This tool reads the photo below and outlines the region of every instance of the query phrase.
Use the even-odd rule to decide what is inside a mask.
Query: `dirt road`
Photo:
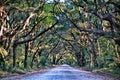
[[[114,80],[111,78],[106,76],[102,76],[97,74],[94,74],[94,73],[82,70],[79,70],[69,66],[70,65],[64,65],[57,67],[50,70],[44,73],[38,73],[40,72],[32,74],[25,76],[25,75],[17,77],[5,78],[0,80]]]

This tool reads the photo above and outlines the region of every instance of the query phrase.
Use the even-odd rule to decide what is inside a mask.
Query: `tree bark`
[[[38,49],[37,49],[32,58],[31,65],[31,69],[33,66],[33,62],[38,51]]]
[[[85,65],[85,60],[83,51],[80,51],[82,52],[76,53],[77,63],[80,67],[86,66]]]
[[[98,67],[98,64],[96,59],[97,57],[95,50],[94,44],[92,40],[91,42],[91,48],[90,53],[91,63],[91,67]]]
[[[52,63],[53,64],[55,65],[56,61],[56,55],[53,54],[53,58]]]
[[[98,55],[102,54],[101,53],[101,50],[99,41],[97,39],[97,43]]]
[[[16,50],[17,46],[14,41],[13,46],[13,68],[16,67]]]
[[[24,64],[24,68],[27,68],[27,64],[28,52],[28,43],[26,43],[25,46],[25,55]]]
[[[116,56],[118,58],[120,58],[120,52],[119,54],[118,47],[120,46],[116,45],[115,44]]]

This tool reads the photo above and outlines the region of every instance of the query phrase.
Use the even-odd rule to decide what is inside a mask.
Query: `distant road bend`
[[[6,78],[0,80],[113,80],[113,79],[106,76],[102,76],[97,74],[94,74],[94,73],[82,70],[79,70],[69,66],[70,65],[63,64],[65,65],[62,65],[58,67],[56,67],[52,69],[47,71],[48,72],[42,73],[38,73],[40,72],[33,74],[32,74],[25,76],[21,76],[14,78],[16,77],[12,78],[8,78],[10,79]]]

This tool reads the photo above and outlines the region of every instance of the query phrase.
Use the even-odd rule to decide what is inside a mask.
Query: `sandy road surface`
[[[76,68],[71,67],[68,65],[63,65],[58,67],[57,67],[47,71],[48,72],[42,73],[38,73],[32,74],[25,76],[14,77],[1,79],[0,80],[113,80],[113,79],[106,76],[103,76],[92,73],[87,71],[75,69]]]

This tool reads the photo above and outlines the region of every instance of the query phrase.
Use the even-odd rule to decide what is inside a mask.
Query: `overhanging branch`
[[[36,39],[40,36],[48,31],[54,27],[55,27],[55,26],[58,22],[57,20],[56,23],[55,22],[52,26],[41,32],[33,38],[32,38],[25,40],[21,41],[17,41],[14,43],[18,45],[19,44],[24,44],[24,43],[32,41]]]

